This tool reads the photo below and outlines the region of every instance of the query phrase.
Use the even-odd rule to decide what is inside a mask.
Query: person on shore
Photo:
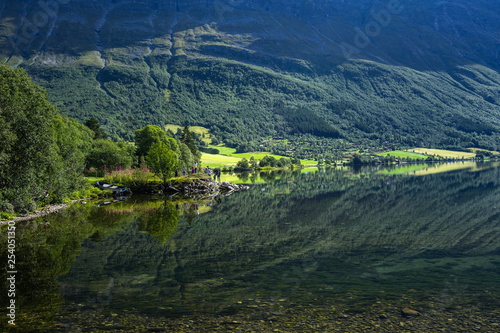
[[[221,181],[221,169],[218,169],[217,172],[217,176],[219,184]]]
[[[182,173],[183,171],[183,176],[186,176],[187,170],[186,172],[186,168],[184,165],[183,169]]]
[[[194,172],[192,173],[197,173],[198,169],[197,171],[197,166],[198,166],[197,162],[194,162],[194,169],[193,167]]]

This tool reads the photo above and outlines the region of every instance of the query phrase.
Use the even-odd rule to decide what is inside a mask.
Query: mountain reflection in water
[[[343,313],[369,313],[377,304],[387,306],[382,312],[399,311],[400,307],[412,307],[421,312],[430,311],[439,300],[443,308],[475,306],[498,307],[500,264],[500,168],[495,167],[471,173],[467,170],[416,177],[370,172],[355,173],[344,170],[323,170],[313,173],[280,173],[272,183],[254,185],[250,190],[208,202],[173,202],[151,198],[133,197],[128,201],[102,207],[77,205],[60,214],[33,221],[18,229],[20,311],[30,315],[18,324],[41,329],[74,329],[91,324],[89,318],[111,318],[128,314],[140,317],[161,318],[165,322],[188,315],[236,316],[248,313],[264,316],[303,306],[341,308]]]

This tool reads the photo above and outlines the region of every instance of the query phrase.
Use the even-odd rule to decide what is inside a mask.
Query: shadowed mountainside
[[[325,121],[332,136],[358,140],[363,138],[387,140],[395,136],[405,143],[417,145],[499,147],[500,95],[499,53],[500,5],[483,0],[470,3],[463,0],[451,2],[398,0],[325,1],[159,0],[154,1],[106,0],[86,1],[60,0],[58,5],[45,7],[38,2],[6,0],[0,6],[0,58],[13,66],[22,65],[41,84],[47,88],[51,99],[61,111],[82,121],[92,116],[98,118],[113,138],[132,139],[131,132],[147,124],[187,123],[206,126],[228,138],[251,142],[263,136],[294,134],[298,117],[287,115],[297,109],[307,108],[311,119]]]

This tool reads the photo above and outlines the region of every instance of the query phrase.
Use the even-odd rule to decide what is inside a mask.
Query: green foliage
[[[293,109],[289,108],[279,110],[279,113],[284,116],[288,124],[290,134],[311,134],[315,136],[335,138],[341,137],[340,132],[312,111],[304,108]]]
[[[211,147],[207,148],[208,147],[200,147],[199,151],[202,152],[210,154],[214,154],[216,155],[221,153],[219,149]]]
[[[107,138],[107,134],[104,131],[100,126],[99,122],[95,117],[91,117],[85,122],[85,126],[86,126],[94,132],[94,139],[105,139]]]
[[[60,198],[64,198],[72,192],[82,188],[85,184],[82,178],[82,173],[85,166],[85,159],[92,146],[92,142],[93,132],[83,125],[74,120],[62,115],[57,114],[54,119],[54,130],[57,152],[59,158],[59,162],[62,167],[58,172],[52,175],[52,185],[57,185],[48,188],[48,192],[53,196]]]
[[[147,155],[152,145],[158,141],[160,141],[167,145],[168,148],[177,153],[179,152],[178,144],[175,139],[169,137],[165,131],[159,127],[154,125],[147,125],[145,127],[135,131],[135,141],[137,149],[137,153],[138,157]]]
[[[190,131],[188,126],[185,126],[182,131],[181,137],[180,138],[180,142],[186,145],[189,149],[191,151],[192,157],[196,162],[200,162],[201,154],[198,150],[195,144],[195,140],[192,133]]]
[[[250,165],[248,160],[245,158],[241,159],[243,160],[238,161],[236,166],[235,170],[246,170],[250,169]]]
[[[261,167],[277,167],[278,165],[278,161],[275,157],[271,156],[265,156],[264,159],[263,157],[259,163],[260,168]]]
[[[264,137],[283,137],[298,143],[304,137],[312,136],[322,138],[332,146],[337,138],[343,138],[352,143],[368,139],[373,142],[380,140],[407,146],[463,147],[476,147],[493,150],[500,146],[498,134],[500,124],[495,117],[500,111],[496,104],[489,103],[480,97],[497,95],[498,85],[487,86],[475,81],[464,81],[462,75],[421,72],[410,68],[388,66],[372,62],[354,61],[328,68],[327,74],[316,76],[301,75],[288,66],[277,72],[261,67],[220,58],[187,58],[150,55],[146,62],[153,66],[149,73],[145,62],[137,60],[135,69],[128,66],[108,66],[99,76],[96,68],[78,67],[52,68],[32,66],[29,71],[49,90],[51,100],[67,114],[83,122],[82,116],[97,118],[111,138],[133,141],[133,130],[150,124],[183,123],[197,124],[209,128],[214,142],[248,151],[257,151]],[[467,77],[491,77],[495,83],[499,80],[498,74],[481,67],[462,69]],[[478,92],[456,88],[463,84]],[[164,70],[168,61],[168,73]],[[456,82],[449,81],[451,75]]]
[[[180,219],[180,212],[176,208],[175,204],[169,201],[165,201],[157,210],[150,211],[141,218],[139,226],[139,230],[147,232],[163,244],[177,229],[178,222]]]
[[[188,169],[192,167],[195,161],[195,159],[191,151],[188,146],[185,143],[181,142],[179,143],[180,155],[180,159],[182,166],[187,168]]]
[[[89,132],[83,126],[65,117],[59,115],[55,107],[51,105],[44,90],[33,83],[26,73],[21,69],[12,70],[4,64],[0,64],[0,197],[9,202],[19,211],[32,211],[40,204],[60,201],[69,193],[82,184],[78,181],[83,169],[84,156],[89,146],[88,144]]]
[[[100,171],[109,170],[113,170],[119,168],[123,168],[127,169],[131,167],[134,161],[133,156],[133,146],[125,143],[116,143],[109,140],[99,139],[94,141],[94,146],[87,156],[86,161],[87,168],[94,168]]]
[[[163,181],[164,185],[166,185],[168,179],[172,177],[180,165],[177,154],[171,149],[169,145],[161,141],[157,141],[150,148],[146,157],[146,161],[148,166],[154,173],[158,177]]]

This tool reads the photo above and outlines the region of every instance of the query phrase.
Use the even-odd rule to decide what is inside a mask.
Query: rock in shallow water
[[[420,313],[418,311],[407,308],[403,308],[402,311],[402,315],[405,317],[415,317],[420,315]]]

